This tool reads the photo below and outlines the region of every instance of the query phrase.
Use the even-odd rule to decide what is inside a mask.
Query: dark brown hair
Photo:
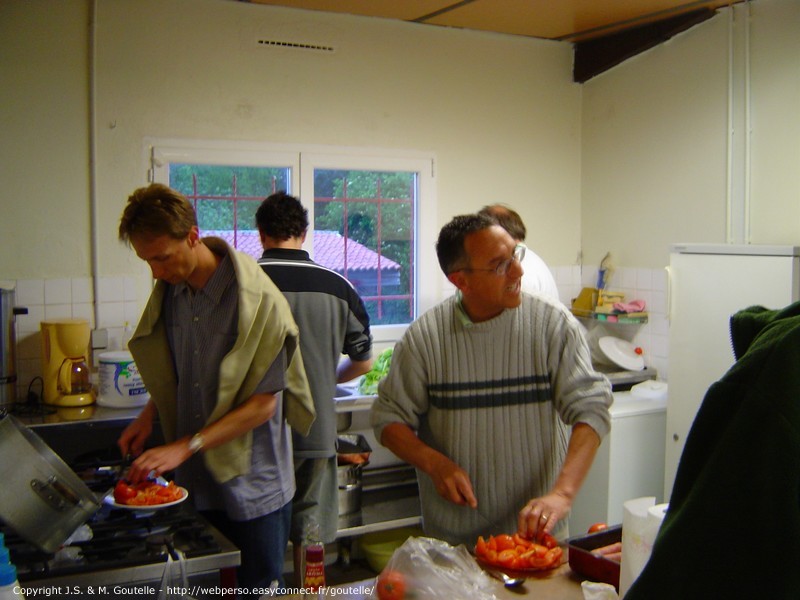
[[[119,239],[124,242],[129,242],[132,237],[154,237],[165,235],[175,239],[186,238],[193,226],[197,226],[197,219],[195,211],[190,202],[180,193],[162,184],[155,183],[146,187],[138,188],[130,195],[119,224]]]
[[[479,214],[457,215],[441,229],[436,245],[436,250],[440,267],[445,275],[466,267],[469,259],[464,248],[464,241],[467,235],[487,229],[498,223],[484,215]]]

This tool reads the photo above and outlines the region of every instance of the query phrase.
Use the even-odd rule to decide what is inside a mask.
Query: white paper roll
[[[641,572],[650,556],[652,547],[666,512],[668,504],[655,505],[655,497],[643,497],[623,502],[622,550],[619,591],[621,599]]]

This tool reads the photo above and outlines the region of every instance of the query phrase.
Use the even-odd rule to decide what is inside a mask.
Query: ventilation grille
[[[335,52],[335,48],[331,46],[307,43],[262,39],[257,40],[258,46],[310,51],[327,53],[331,53]]]

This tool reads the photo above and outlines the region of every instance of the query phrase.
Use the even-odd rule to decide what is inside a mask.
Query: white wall
[[[0,173],[5,184],[4,205],[13,217],[0,222],[6,252],[0,254],[0,284],[18,286],[18,302],[30,305],[31,315],[19,319],[21,381],[36,373],[38,362],[36,333],[41,315],[89,317],[93,325],[110,329],[113,344],[145,298],[149,278],[146,266],[116,239],[118,220],[130,191],[146,183],[145,137],[379,147],[435,153],[439,227],[455,215],[498,200],[517,206],[528,223],[531,243],[570,285],[576,283],[574,262],[580,247],[580,86],[571,81],[571,47],[555,42],[217,0],[12,0],[0,3],[0,74],[0,117],[4,126]],[[334,46],[330,54],[258,46],[258,38]],[[92,280],[92,218],[96,215],[97,281]],[[95,148],[96,168],[90,166],[91,148]],[[92,192],[96,189],[97,211],[92,211]],[[97,321],[87,303],[97,303]]]
[[[572,50],[568,44],[219,0],[104,0],[97,2],[96,29],[92,28],[93,0],[8,0],[0,3],[0,170],[4,216],[0,221],[0,285],[19,287],[18,302],[31,304],[31,315],[21,318],[21,380],[35,372],[39,354],[35,334],[42,316],[86,316],[94,320],[93,304],[98,304],[99,326],[110,328],[114,343],[146,295],[147,270],[116,238],[117,220],[129,192],[145,183],[144,139],[149,136],[379,147],[430,151],[437,156],[438,222],[497,200],[517,206],[530,228],[530,243],[553,267],[566,302],[581,285],[591,285],[600,260],[609,249],[618,270],[613,286],[648,299],[652,322],[635,333],[653,365],[663,372],[666,334],[662,273],[669,243],[677,241],[720,242],[729,234],[727,192],[741,202],[747,185],[750,207],[733,217],[747,222],[753,243],[800,243],[800,4],[795,0],[751,1],[751,163],[747,170],[742,149],[745,7],[736,4],[733,23],[728,20],[729,10],[580,86],[571,82]],[[733,46],[733,96],[737,130],[732,178],[726,174],[729,43]],[[324,44],[337,48],[332,55],[258,47],[257,38]],[[92,173],[96,173],[99,279],[92,280]],[[90,105],[96,117],[96,145],[91,146]],[[98,159],[95,171],[89,163],[93,146]],[[582,250],[584,270],[574,265]]]
[[[739,223],[744,225],[746,243],[800,243],[800,43],[800,4],[795,0],[755,0],[750,3],[750,163],[745,152],[747,9],[744,4],[723,10],[713,18],[585,83],[582,106],[582,243],[584,264],[594,269],[609,249],[619,266],[658,268],[667,264],[670,242],[727,242]],[[729,97],[732,104],[733,125],[731,177],[727,174]]]
[[[100,3],[97,64],[98,190],[104,201],[100,213],[102,257],[101,271],[127,271],[129,255],[114,244],[113,231],[126,195],[143,182],[142,141],[145,136],[303,143],[424,150],[436,153],[440,223],[498,198],[524,207],[543,254],[558,265],[573,260],[580,244],[579,133],[580,88],[570,80],[571,51],[567,45],[506,36],[442,29],[398,22],[211,0],[141,0]],[[335,47],[334,54],[260,47],[257,39],[311,43]]]
[[[89,153],[87,64],[88,58],[87,36],[88,2],[84,0],[0,1],[0,145],[0,178],[2,182],[0,232],[4,247],[0,255],[0,280],[37,276],[88,275],[90,255],[89,186]]]

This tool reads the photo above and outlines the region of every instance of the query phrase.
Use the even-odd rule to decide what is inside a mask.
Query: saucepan
[[[0,455],[3,459],[0,463],[0,518],[22,537],[43,551],[49,553],[55,552],[71,534],[100,508],[100,500],[45,442],[11,415],[0,411]]]
[[[362,476],[362,469],[368,464],[371,448],[363,434],[340,434],[337,439],[337,465],[339,515],[345,515],[355,513],[361,509]]]

